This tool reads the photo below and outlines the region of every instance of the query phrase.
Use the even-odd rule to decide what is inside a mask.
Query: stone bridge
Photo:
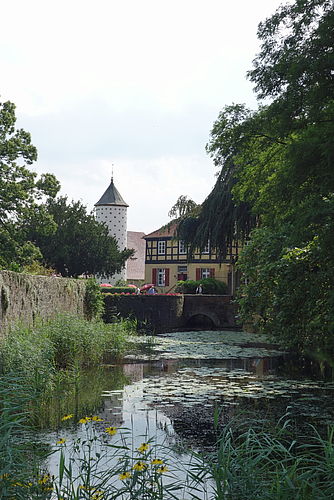
[[[129,295],[119,295],[105,294],[105,300],[106,308],[105,321],[109,323],[116,314],[122,317],[131,317],[136,318],[140,326],[146,327],[157,333],[179,328],[235,328],[235,313],[236,309],[235,305],[231,303],[231,297],[226,295],[145,295],[141,296]]]

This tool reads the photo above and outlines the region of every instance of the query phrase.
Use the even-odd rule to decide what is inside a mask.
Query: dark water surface
[[[120,363],[106,365],[88,373],[78,382],[74,398],[71,392],[65,393],[62,401],[57,397],[57,412],[50,401],[51,412],[59,421],[62,414],[75,413],[74,421],[66,422],[60,429],[47,434],[47,440],[53,444],[60,435],[70,441],[83,435],[84,425],[73,423],[84,416],[95,414],[102,418],[101,433],[106,424],[130,429],[136,445],[151,437],[172,447],[182,443],[200,449],[208,445],[215,437],[213,425],[215,411],[219,410],[220,421],[223,425],[240,414],[244,417],[275,422],[286,413],[301,426],[312,424],[319,426],[334,423],[334,383],[308,378],[293,365],[293,379],[286,368],[288,356],[274,346],[263,336],[236,331],[195,331],[191,332],[175,332],[154,337],[139,337],[134,340],[135,349]]]

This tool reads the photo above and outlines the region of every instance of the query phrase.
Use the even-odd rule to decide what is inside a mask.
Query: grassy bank
[[[97,398],[100,393],[99,388],[91,385],[98,384],[100,367],[104,360],[116,359],[120,357],[127,348],[130,334],[134,334],[135,330],[133,323],[125,320],[106,325],[100,320],[87,321],[70,315],[61,315],[46,324],[41,324],[31,328],[15,326],[0,345],[0,367],[2,376],[11,374],[15,377],[20,377],[29,389],[26,394],[31,394],[25,406],[29,411],[30,418],[33,424],[39,427],[49,426],[55,428],[60,421],[61,415],[66,412],[73,412],[77,414],[84,409],[89,410],[95,400],[90,396],[90,403],[84,400],[80,401],[80,395],[85,393],[79,389],[85,384],[87,388],[91,387]],[[94,369],[94,376],[88,375]]]

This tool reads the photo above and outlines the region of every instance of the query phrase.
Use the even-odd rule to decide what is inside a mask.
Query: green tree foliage
[[[132,250],[123,249],[119,250],[115,239],[109,236],[107,226],[96,221],[93,215],[88,214],[85,206],[78,202],[68,203],[67,197],[60,197],[56,199],[49,199],[44,206],[46,213],[51,216],[57,225],[56,231],[51,235],[46,235],[35,231],[32,225],[29,237],[41,250],[45,264],[55,269],[63,276],[69,276],[76,277],[84,273],[89,274],[99,274],[103,276],[110,276],[119,271],[125,265],[125,261],[133,254]]]
[[[33,243],[26,238],[25,225],[28,220],[37,228],[47,234],[51,234],[55,229],[55,225],[50,216],[45,211],[39,202],[45,197],[54,197],[59,189],[59,183],[53,175],[44,173],[38,181],[36,173],[30,171],[27,166],[32,164],[37,158],[37,150],[31,143],[30,134],[21,129],[15,130],[16,117],[15,112],[15,105],[8,101],[0,104],[0,267],[9,269],[20,270],[22,265],[28,265],[40,256],[40,251]]]
[[[212,191],[203,203],[199,214],[192,214],[181,221],[178,228],[179,237],[187,243],[191,253],[196,247],[204,248],[208,240],[220,253],[223,259],[229,251],[233,242],[237,239],[241,240],[248,235],[250,230],[255,224],[256,219],[251,213],[249,203],[245,202],[236,202],[232,195],[232,189],[236,181],[236,169],[235,156],[247,138],[248,128],[245,124],[250,120],[252,113],[242,105],[231,105],[224,108],[214,125],[211,134],[211,140],[207,147],[207,152],[211,155],[216,166],[220,168],[216,183]]]
[[[273,16],[260,24],[258,34],[262,44],[260,52],[254,60],[254,68],[248,75],[255,86],[258,97],[266,101],[254,113],[240,105],[227,106],[220,114],[213,127],[207,150],[220,170],[215,188],[203,204],[200,216],[183,222],[181,227],[194,245],[208,238],[224,252],[233,239],[249,239],[238,264],[248,283],[241,288],[241,316],[244,321],[253,321],[259,330],[274,334],[286,344],[297,349],[318,354],[334,352],[334,314],[333,310],[334,268],[333,240],[334,228],[334,52],[334,10],[331,0],[297,0],[279,8]]]
[[[199,209],[199,205],[198,205],[191,199],[184,195],[180,195],[178,199],[171,209],[168,213],[169,218],[178,219],[183,218],[187,215],[194,212],[197,209]]]

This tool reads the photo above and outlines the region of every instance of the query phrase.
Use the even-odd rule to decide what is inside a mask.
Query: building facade
[[[134,250],[134,255],[128,259],[127,264],[127,280],[129,284],[134,284],[140,287],[145,281],[145,241],[143,238],[146,234],[143,232],[127,231],[127,248]]]
[[[175,236],[177,226],[174,222],[145,236],[146,243],[145,264],[145,282],[154,284],[160,293],[165,293],[172,292],[177,282],[181,280],[201,280],[207,278],[213,278],[225,282],[228,286],[229,294],[234,295],[236,287],[236,282],[235,263],[237,259],[238,251],[238,247],[237,242],[231,249],[225,260],[221,260],[215,249],[211,247],[209,242],[203,250],[196,249],[192,255],[188,255],[188,251],[187,247],[182,240],[178,240]]]
[[[94,205],[95,209],[95,216],[97,221],[105,224],[108,228],[109,235],[114,237],[117,241],[118,249],[121,251],[127,247],[127,211],[128,205],[123,199],[115,186],[112,177],[111,182],[107,189],[97,203]],[[121,270],[121,272],[107,278],[102,278],[98,281],[102,283],[106,282],[114,284],[120,279],[126,281],[127,279],[127,272],[126,267]]]

